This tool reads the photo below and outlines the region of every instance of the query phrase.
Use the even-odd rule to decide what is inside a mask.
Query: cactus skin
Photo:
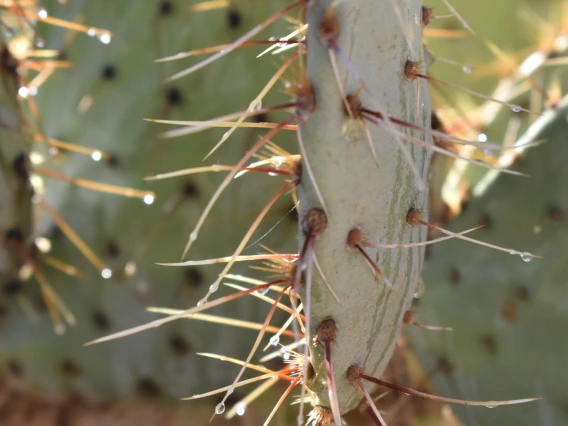
[[[405,221],[409,207],[425,208],[426,192],[418,190],[416,181],[394,136],[369,124],[376,149],[379,167],[374,162],[364,133],[345,136],[343,125],[348,120],[330,62],[327,47],[318,40],[317,27],[332,1],[317,1],[307,8],[308,36],[307,75],[313,87],[316,101],[316,110],[301,127],[307,155],[327,208],[328,226],[315,245],[317,258],[328,281],[338,294],[341,304],[334,299],[316,271],[313,275],[314,282],[311,293],[312,333],[326,316],[332,316],[338,327],[337,343],[331,347],[339,404],[342,412],[354,408],[362,397],[346,378],[345,371],[356,362],[370,375],[380,376],[385,368],[394,347],[404,312],[408,309],[419,278],[423,252],[419,249],[403,250],[384,250],[366,249],[372,259],[377,259],[382,272],[394,283],[390,291],[383,280],[377,281],[361,255],[346,249],[348,232],[358,225],[370,242],[411,242],[426,238],[423,230],[410,228]],[[397,19],[391,1],[362,1],[338,4],[336,15],[339,25],[338,46],[360,74],[369,90],[361,93],[362,103],[372,109],[379,102],[387,108],[390,115],[428,128],[430,119],[429,98],[426,84],[408,81],[403,72],[407,59],[421,60],[421,48],[421,2],[411,0],[398,3],[402,16],[403,28]],[[329,404],[326,386],[321,383],[326,377],[322,350],[316,349],[313,354],[318,383],[309,384],[324,405]],[[300,218],[310,207],[321,207],[308,176],[305,172],[300,187]],[[427,174],[429,154],[426,150],[405,142],[425,182]],[[345,65],[338,60],[347,95],[358,89],[357,80],[345,70]],[[405,32],[414,43],[409,49]],[[305,238],[300,225],[300,244]],[[382,28],[377,33],[370,28]]]
[[[434,246],[424,272],[426,291],[416,309],[421,321],[455,327],[451,336],[408,329],[411,346],[422,360],[445,356],[456,367],[452,375],[435,379],[441,392],[469,399],[481,398],[508,399],[524,396],[539,396],[544,399],[538,403],[490,410],[471,410],[461,407],[455,410],[468,425],[556,425],[567,423],[565,383],[568,379],[562,356],[568,349],[563,332],[554,330],[566,323],[565,294],[567,269],[563,258],[567,235],[566,216],[568,197],[564,184],[567,178],[565,163],[568,158],[568,147],[566,143],[568,98],[564,98],[556,109],[548,111],[531,126],[517,144],[543,139],[547,142],[524,153],[514,166],[516,170],[529,174],[530,179],[501,175],[481,194],[470,201],[468,209],[452,222],[451,229],[456,230],[471,227],[482,221],[491,224],[478,232],[477,238],[507,247],[522,247],[542,257],[525,264],[516,256],[503,255],[464,242],[452,241]]]
[[[183,322],[108,345],[82,348],[87,340],[155,318],[144,309],[149,304],[183,308],[194,305],[217,272],[215,266],[198,269],[199,276],[188,277],[186,268],[167,268],[153,263],[178,260],[187,234],[222,175],[213,174],[153,183],[141,181],[144,176],[197,165],[221,135],[220,131],[206,132],[186,140],[160,141],[157,134],[167,128],[142,121],[147,117],[180,119],[205,118],[244,109],[256,94],[253,82],[269,79],[275,68],[270,60],[253,60],[259,49],[237,52],[207,70],[209,74],[163,86],[163,79],[174,72],[174,64],[153,64],[154,59],[183,50],[227,42],[241,29],[228,28],[226,10],[190,15],[185,2],[172,2],[172,13],[160,17],[157,2],[108,2],[71,2],[65,7],[55,1],[43,3],[50,15],[71,20],[80,13],[88,24],[113,31],[113,40],[107,45],[79,33],[64,53],[74,64],[73,70],[56,72],[39,91],[37,98],[46,135],[115,154],[121,164],[114,168],[106,161],[94,162],[88,157],[66,153],[53,159],[53,167],[66,174],[112,184],[156,191],[158,199],[149,207],[139,200],[99,193],[46,179],[46,200],[64,218],[111,269],[120,270],[149,242],[149,235],[160,225],[146,255],[139,259],[135,276],[127,280],[103,280],[98,272],[63,235],[52,239],[54,256],[78,267],[87,276],[82,281],[44,267],[50,282],[77,317],[78,327],[70,327],[64,336],[55,336],[49,319],[40,307],[36,323],[24,314],[14,298],[1,294],[6,311],[0,323],[0,365],[2,370],[16,362],[23,372],[21,380],[26,386],[49,393],[78,392],[88,396],[127,397],[143,394],[149,378],[164,399],[177,401],[182,397],[225,384],[232,376],[235,367],[198,358],[194,352],[209,351],[242,358],[249,348],[255,333],[222,326]],[[203,231],[203,244],[192,253],[195,259],[205,259],[232,251],[256,214],[281,184],[277,179],[244,176],[235,182],[233,195],[224,198]],[[243,129],[207,163],[232,163],[243,148],[258,137],[258,132]],[[250,321],[261,320],[267,307],[251,298],[214,312],[226,317],[242,317],[245,311]],[[283,252],[283,236],[292,232],[296,223],[286,220],[261,242]],[[241,8],[243,28],[279,7],[275,2],[248,10]],[[47,48],[60,48],[65,31],[42,25],[38,30]],[[182,198],[181,206],[168,217],[160,212],[176,198],[189,180],[197,191]],[[287,200],[274,207],[265,224],[265,231],[284,216],[292,204]],[[34,304],[40,293],[32,280],[24,286],[23,294]],[[94,103],[83,115],[76,108],[84,95],[93,95]],[[178,105],[167,101],[166,92],[173,87],[178,89],[182,99]],[[68,359],[82,372],[78,377],[70,377],[63,366]],[[115,241],[121,254],[112,257],[106,246]],[[51,225],[44,214],[41,229],[43,235],[49,233]],[[216,230],[218,222],[230,223],[221,236]],[[246,265],[237,265],[233,271],[251,275]],[[252,247],[251,254],[261,249]]]

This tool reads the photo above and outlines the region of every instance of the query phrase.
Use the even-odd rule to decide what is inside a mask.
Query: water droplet
[[[282,354],[282,358],[285,360],[289,360],[291,356],[289,352],[285,351],[283,351]]]
[[[279,341],[279,336],[277,335],[275,335],[270,338],[270,342],[269,343],[273,346],[274,346],[278,345]]]
[[[487,142],[488,139],[486,134],[482,133],[480,133],[477,138],[478,141],[481,142]]]
[[[63,335],[65,332],[65,326],[62,324],[57,324],[54,328],[55,333],[58,335]]]
[[[512,111],[516,113],[521,111],[521,107],[518,105],[512,105],[511,108]]]
[[[224,413],[225,409],[225,405],[224,403],[220,403],[216,406],[215,411],[216,414],[220,414]]]
[[[414,298],[416,299],[420,298],[424,295],[425,289],[425,283],[424,281],[420,276],[419,279],[417,287],[414,294]]]
[[[104,44],[108,44],[111,42],[112,38],[112,37],[110,34],[106,33],[104,34],[102,34],[98,37],[100,41]]]
[[[297,419],[297,425],[299,426],[303,425],[304,421],[304,419],[302,415],[298,415],[296,421]]]
[[[238,404],[236,410],[236,414],[239,416],[243,416],[245,414],[246,410],[246,406],[243,404]]]
[[[470,65],[466,64],[464,64],[462,68],[463,72],[468,75],[472,73],[472,67]]]
[[[112,271],[110,269],[106,268],[101,271],[101,276],[105,279],[110,279],[112,276]]]
[[[249,108],[250,111],[254,111],[258,110],[262,108],[262,102],[261,100],[257,98],[252,101],[249,107]]]
[[[525,252],[521,254],[521,258],[524,262],[529,263],[534,257],[531,253]]]
[[[219,283],[214,283],[210,285],[209,289],[210,293],[212,293],[216,292],[219,288]]]
[[[267,294],[268,290],[269,292],[269,287],[265,287],[260,289],[259,289],[255,291],[256,294],[263,295]]]
[[[511,255],[516,255],[517,254],[514,250],[510,250],[509,253]]]
[[[29,89],[25,86],[23,86],[18,89],[18,95],[22,97],[23,98],[27,98],[29,94]]]
[[[144,203],[148,205],[151,205],[154,201],[155,198],[154,197],[152,194],[146,194],[143,199]]]
[[[37,38],[35,42],[36,47],[41,48],[43,48],[45,44],[43,39],[41,38]]]
[[[40,19],[44,19],[48,17],[48,14],[46,10],[44,9],[39,9],[37,12],[37,14]]]
[[[486,408],[495,408],[495,406],[489,405],[487,405]]]
[[[206,298],[202,298],[204,299],[199,300],[197,304],[197,306],[201,306],[207,303],[207,299]]]
[[[102,153],[99,151],[95,151],[91,154],[91,158],[94,160],[92,161],[100,161],[102,157]]]

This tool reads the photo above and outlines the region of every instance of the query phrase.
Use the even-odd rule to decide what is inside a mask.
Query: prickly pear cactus
[[[369,241],[415,241],[425,237],[424,230],[413,229],[405,223],[408,209],[425,207],[425,184],[428,168],[429,152],[424,148],[413,145],[387,129],[370,125],[372,148],[367,141],[362,127],[358,132],[351,129],[364,119],[353,111],[354,119],[349,117],[329,59],[331,39],[345,55],[360,75],[349,74],[347,67],[338,80],[344,82],[346,95],[354,95],[363,80],[367,89],[361,93],[360,100],[364,108],[386,108],[389,115],[425,127],[429,126],[430,115],[427,85],[410,80],[405,76],[404,65],[408,59],[421,60],[421,14],[420,1],[405,1],[395,5],[383,1],[379,8],[371,1],[360,1],[355,9],[347,3],[337,7],[329,26],[337,25],[336,34],[323,33],[322,28],[335,6],[330,2],[319,1],[307,9],[307,20],[309,24],[307,66],[307,75],[312,83],[316,101],[314,112],[301,127],[306,157],[310,163],[321,194],[320,200],[313,184],[306,175],[300,186],[300,217],[305,218],[313,207],[323,207],[327,215],[327,227],[315,245],[315,252],[325,276],[337,293],[338,302],[316,273],[311,293],[303,296],[312,302],[312,326],[315,331],[324,318],[331,316],[337,324],[337,336],[332,359],[336,373],[337,398],[341,411],[348,411],[361,400],[360,392],[348,379],[346,372],[355,362],[372,375],[380,375],[388,362],[404,312],[409,305],[418,282],[423,252],[419,249],[404,251],[367,249],[370,259],[380,258],[379,264],[387,281],[375,277],[365,259],[349,241],[349,234],[356,229]],[[347,29],[364,28],[372,22],[385,30],[373,37]],[[323,404],[328,405],[328,384],[318,396]],[[321,351],[314,351],[314,366],[320,365],[324,355]],[[315,372],[319,381],[326,381],[324,370]],[[392,17],[385,10],[400,14],[400,20]],[[304,224],[300,231],[303,236],[308,232]],[[378,71],[370,63],[380,64]],[[323,383],[313,383],[315,390]],[[392,288],[388,288],[388,279],[392,282]],[[412,170],[419,170],[418,177]]]
[[[161,140],[160,133],[168,128],[147,122],[143,118],[205,118],[245,108],[255,95],[253,82],[271,77],[275,66],[270,60],[254,59],[259,50],[240,51],[209,69],[209,73],[164,85],[163,80],[175,71],[176,64],[153,62],[157,59],[184,50],[227,42],[251,23],[278,7],[274,2],[247,8],[245,4],[202,13],[192,12],[185,2],[166,1],[138,2],[43,2],[46,15],[72,21],[78,18],[90,26],[111,30],[112,36],[91,37],[38,22],[37,35],[46,49],[60,49],[60,57],[72,63],[73,68],[55,71],[34,97],[40,117],[27,116],[36,132],[97,151],[88,156],[61,149],[48,152],[39,142],[31,147],[45,162],[29,166],[29,174],[41,177],[43,189],[35,188],[42,202],[34,207],[39,227],[34,237],[26,230],[24,243],[27,247],[38,236],[51,240],[50,256],[75,267],[83,276],[69,276],[48,266],[42,253],[36,266],[77,320],[60,336],[55,334],[34,278],[21,282],[3,278],[1,285],[0,366],[16,372],[22,382],[46,392],[74,391],[89,396],[119,397],[139,395],[177,399],[191,392],[227,382],[231,366],[213,364],[195,355],[198,351],[210,351],[238,357],[251,345],[252,333],[214,325],[181,323],[106,346],[82,348],[87,340],[152,319],[146,308],[149,303],[181,308],[194,305],[216,273],[216,266],[200,268],[168,268],[154,264],[179,258],[187,233],[222,176],[218,173],[154,182],[143,182],[145,176],[198,165],[222,134],[216,130],[177,140]],[[222,200],[203,229],[203,244],[191,254],[197,259],[206,259],[218,254],[222,246],[234,247],[275,188],[272,178],[250,180],[248,175],[235,181],[233,195]],[[75,186],[42,173],[40,169],[78,178],[140,190],[137,197],[128,198]],[[248,129],[236,132],[230,143],[210,158],[206,164],[233,163],[237,153],[257,139],[259,131]],[[91,263],[54,224],[47,207],[61,217],[85,243],[96,258]],[[251,322],[262,317],[262,306],[253,300],[245,300],[239,305],[229,305],[214,313],[228,317],[238,317],[246,311]],[[261,242],[283,252],[282,237],[296,225],[287,218]],[[258,237],[285,216],[293,203],[288,201],[276,205],[259,230]],[[9,223],[7,219],[2,225],[6,242]],[[263,250],[257,244],[248,249],[252,254]],[[236,267],[235,272],[248,272],[247,266]],[[219,234],[219,223],[227,224]],[[5,158],[10,163],[17,153]],[[275,25],[276,32],[287,27]]]
[[[524,178],[489,174],[473,188],[472,197],[465,212],[451,222],[451,229],[459,230],[485,224],[477,233],[479,239],[508,247],[521,247],[543,258],[537,258],[500,255],[478,246],[452,241],[433,246],[425,269],[426,292],[414,308],[422,320],[453,327],[454,332],[442,334],[409,329],[410,347],[431,364],[443,359],[450,362],[454,368],[435,379],[441,393],[468,399],[487,397],[504,399],[530,395],[542,397],[537,406],[498,407],[491,410],[455,409],[467,425],[521,424],[562,425],[568,421],[564,384],[568,378],[562,356],[568,349],[560,331],[554,331],[567,322],[565,299],[567,281],[566,266],[562,259],[566,249],[568,196],[563,184],[567,180],[564,164],[568,156],[568,146],[566,142],[568,102],[566,98],[556,107],[548,111],[531,126],[517,144],[541,140],[545,143],[520,155],[514,162],[513,168],[531,176]]]

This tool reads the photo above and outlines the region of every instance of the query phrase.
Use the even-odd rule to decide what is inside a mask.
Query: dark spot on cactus
[[[556,206],[550,206],[548,210],[548,218],[553,221],[556,222],[561,222],[564,218],[564,212],[560,207]]]
[[[428,245],[425,247],[424,256],[424,261],[427,261],[431,259],[433,251],[433,249],[432,245]]]
[[[299,216],[298,211],[295,205],[292,205],[292,206],[288,208],[289,216],[290,220],[295,223],[297,223],[299,219]]]
[[[234,9],[228,9],[226,17],[228,26],[233,29],[239,28],[241,26],[242,22],[242,16],[240,12],[238,10]]]
[[[83,372],[80,366],[72,360],[70,359],[63,359],[60,364],[60,368],[63,374],[66,376],[70,378],[77,378],[81,376]]]
[[[34,305],[36,308],[37,309],[42,312],[46,312],[47,311],[47,307],[45,303],[44,297],[40,294],[39,294],[32,300],[34,301]]]
[[[479,218],[478,223],[479,226],[483,226],[485,230],[491,229],[493,224],[493,220],[491,216],[487,214],[484,214]]]
[[[451,283],[455,285],[459,284],[461,277],[461,276],[458,270],[454,268],[453,267],[450,271],[449,276],[448,278]]]
[[[505,304],[504,304],[502,308],[501,313],[504,319],[509,322],[514,324],[517,320],[517,309],[515,304],[510,302],[509,302]]]
[[[493,355],[497,352],[497,344],[494,338],[494,337],[487,335],[488,336],[484,336],[481,340],[481,342],[483,346],[487,352]]]
[[[56,240],[62,237],[63,235],[63,233],[60,228],[56,225],[52,225],[47,234],[48,239],[52,240]]]
[[[106,161],[110,168],[111,167],[113,169],[118,169],[120,165],[120,160],[116,154],[111,154],[107,157]]]
[[[191,348],[190,344],[184,337],[176,335],[171,337],[169,342],[171,349],[175,355],[180,356],[184,356],[188,354]]]
[[[13,56],[7,46],[3,46],[0,58],[2,68],[3,68],[7,71],[12,74],[17,75],[17,68],[19,64],[18,60]]]
[[[253,120],[254,122],[259,123],[268,122],[268,116],[266,113],[262,113],[253,116]]]
[[[519,286],[516,291],[516,298],[522,301],[528,301],[530,298],[530,293],[528,288],[524,286]]]
[[[15,360],[9,360],[7,363],[7,368],[9,373],[14,376],[17,377],[22,377],[24,373],[23,368],[19,362]]]
[[[105,245],[104,249],[106,254],[110,257],[115,258],[119,257],[120,255],[120,249],[117,243],[113,240],[109,240]]]
[[[182,192],[183,196],[188,198],[192,198],[196,197],[199,193],[199,192],[196,186],[191,182],[186,182],[182,187]]]
[[[150,398],[154,398],[158,397],[161,393],[161,389],[151,378],[145,377],[146,378],[141,378],[138,382],[136,387],[139,394],[144,397]]]
[[[461,204],[461,213],[466,212],[470,205],[469,194],[467,195],[465,195],[462,200],[460,206]]]
[[[40,255],[40,251],[38,247],[35,243],[33,243],[30,245],[29,256],[32,260],[38,260]]]
[[[454,373],[455,367],[454,365],[447,357],[443,356],[438,359],[437,363],[436,370],[440,372],[446,376],[450,376]]]
[[[176,87],[170,87],[165,90],[165,96],[167,104],[171,106],[178,106],[182,104],[183,100],[182,94],[180,90]]]
[[[12,227],[14,228],[10,228],[5,231],[4,240],[6,245],[10,246],[15,246],[19,245],[23,243],[23,235],[22,231],[18,228],[16,227]]]
[[[436,113],[434,112],[432,112],[431,117],[431,128],[434,130],[438,130],[443,131],[443,125],[440,119]]]
[[[101,78],[106,81],[111,81],[115,79],[117,75],[117,72],[116,67],[110,64],[107,64],[103,66],[101,73]]]
[[[203,276],[201,272],[197,269],[192,267],[188,267],[184,272],[184,283],[187,285],[195,286],[199,286],[203,281]]]
[[[3,284],[2,289],[3,294],[11,297],[15,296],[20,293],[23,289],[23,283],[20,281],[16,279],[12,279]]]
[[[158,5],[158,12],[160,16],[166,16],[172,13],[173,9],[173,5],[171,1],[166,0],[162,0]]]
[[[92,319],[94,324],[97,328],[98,329],[102,331],[106,331],[110,329],[110,322],[107,316],[103,312],[99,311],[95,311],[93,314]]]
[[[17,155],[13,161],[12,166],[15,174],[21,179],[26,180],[29,178],[29,159],[27,155],[21,153]]]
[[[429,24],[432,17],[432,8],[424,6],[422,6],[422,12],[421,16],[422,24],[425,26]]]

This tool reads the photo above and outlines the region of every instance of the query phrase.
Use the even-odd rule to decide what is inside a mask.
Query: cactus
[[[196,165],[209,150],[192,137],[181,141],[154,141],[161,127],[140,121],[143,116],[167,121],[209,117],[244,108],[255,95],[249,85],[268,64],[261,58],[250,71],[251,53],[235,51],[243,37],[206,61],[175,74],[171,63],[149,65],[155,58],[229,39],[208,32],[214,26],[223,34],[266,15],[270,23],[299,7],[309,26],[305,42],[298,42],[299,77],[291,83],[293,115],[277,124],[262,137],[254,130],[240,130],[207,161],[232,164],[245,149],[249,149],[223,182],[223,188],[270,138],[287,144],[283,131],[296,127],[302,162],[269,163],[292,178],[276,195],[294,186],[299,199],[299,246],[296,270],[280,269],[291,292],[300,295],[304,306],[306,350],[298,349],[297,359],[281,378],[289,381],[280,402],[302,381],[307,387],[298,391],[315,407],[309,419],[318,426],[341,423],[340,417],[366,399],[375,387],[361,384],[371,376],[379,378],[385,371],[418,284],[423,254],[421,246],[402,250],[383,247],[387,243],[404,244],[424,241],[428,224],[420,212],[427,209],[426,186],[430,150],[438,149],[431,141],[429,96],[423,70],[422,33],[426,10],[417,0],[344,3],[319,0],[293,3],[257,5],[244,18],[235,2],[226,13],[210,12],[210,19],[188,17],[181,3],[137,4],[45,4],[50,14],[69,17],[81,12],[92,25],[113,30],[113,41],[103,32],[101,44],[87,37],[77,37],[64,53],[75,65],[73,80],[60,71],[40,89],[37,99],[46,133],[97,148],[93,160],[107,159],[103,182],[140,188],[139,198],[159,201],[149,208],[137,201],[70,188],[65,181],[47,180],[44,202],[54,207],[96,251],[106,244],[110,256],[119,246],[123,255],[118,259],[103,258],[96,273],[69,242],[52,238],[52,254],[76,266],[88,276],[83,282],[50,273],[47,277],[77,316],[78,327],[61,338],[52,336],[45,321],[26,334],[17,326],[28,321],[11,300],[0,338],[8,343],[0,358],[15,370],[24,370],[27,383],[45,390],[78,390],[91,396],[124,397],[136,394],[178,396],[230,383],[229,368],[219,374],[212,360],[199,360],[190,353],[197,348],[247,360],[215,410],[220,414],[268,329],[262,328],[247,358],[251,340],[226,329],[213,329],[195,324],[189,330],[183,322],[165,325],[183,316],[194,315],[236,295],[211,299],[228,272],[246,271],[233,262],[252,240],[252,231],[238,244],[255,211],[276,191],[275,179],[241,177],[230,185],[231,194],[207,200],[221,179],[201,176],[187,180],[142,183],[143,176]],[[183,234],[191,235],[186,249],[193,260],[235,253],[218,276],[214,268],[186,270],[186,280],[212,284],[206,289],[180,290],[180,269],[152,265],[153,261],[176,261]],[[154,318],[144,310],[147,304],[186,309],[200,300],[197,307],[184,311],[152,309],[168,316],[149,325],[163,328],[81,351],[68,349],[112,331],[128,329],[96,341],[110,340],[145,328],[127,329]],[[61,155],[48,159],[58,173],[100,181],[102,164],[74,155],[71,162]],[[292,223],[280,223],[261,242],[282,252],[291,244]],[[246,297],[239,305],[226,305],[221,314],[235,319],[247,311],[247,320],[263,321]],[[38,31],[49,47],[62,47],[63,34],[45,26]],[[289,210],[291,203],[282,200],[273,208],[274,196],[261,215],[274,214],[274,223]],[[268,282],[239,294],[262,293],[273,285]],[[218,222],[235,233],[219,239]],[[203,35],[197,47],[190,44],[191,30]],[[202,139],[214,143],[221,134],[214,130]],[[263,104],[276,105],[279,96],[270,94]],[[171,136],[194,131],[188,127],[166,133]],[[372,417],[384,424],[380,413],[371,405]],[[275,323],[273,307],[264,321]],[[213,58],[226,56],[223,64],[211,64]],[[40,230],[45,235],[50,220],[43,220]],[[34,297],[38,289],[26,287],[25,294]],[[186,78],[206,64],[212,68]],[[39,350],[44,364],[33,362]],[[296,339],[303,332],[293,323]],[[305,421],[302,403],[298,422]],[[277,122],[278,113],[270,113],[270,121]],[[479,122],[486,125],[492,120],[485,116]],[[159,84],[170,75],[166,89]],[[95,362],[109,356],[110,363]],[[256,101],[248,109],[260,108]]]
[[[345,371],[356,362],[371,375],[381,375],[390,357],[403,315],[415,291],[422,261],[420,250],[402,251],[367,249],[370,259],[380,258],[381,273],[393,283],[390,290],[383,279],[378,283],[360,253],[346,251],[350,231],[357,227],[369,241],[396,241],[402,243],[425,237],[405,224],[406,214],[411,207],[424,207],[425,191],[418,188],[427,176],[428,150],[406,143],[402,151],[397,136],[382,128],[370,128],[378,165],[374,162],[363,131],[345,134],[354,120],[347,115],[333,70],[329,62],[330,41],[322,40],[321,26],[332,6],[330,2],[317,2],[307,9],[308,34],[307,75],[312,84],[316,101],[315,112],[300,126],[306,156],[310,163],[325,206],[320,201],[306,172],[299,187],[300,199],[300,216],[304,218],[311,207],[324,207],[327,215],[327,228],[316,244],[315,253],[325,275],[337,294],[338,303],[316,273],[310,296],[304,294],[303,298],[311,298],[311,323],[314,330],[325,317],[332,316],[338,327],[337,340],[332,350],[340,411],[352,409],[360,401],[360,394],[347,379]],[[387,1],[378,8],[371,2],[359,2],[356,11],[347,3],[336,8],[334,17],[338,30],[334,35],[338,50],[345,53],[367,88],[361,95],[361,101],[366,107],[387,108],[390,115],[425,127],[429,126],[429,100],[426,85],[408,80],[403,73],[407,59],[421,60],[421,27],[415,24],[421,20],[420,2],[408,1],[394,6]],[[359,81],[345,69],[340,78],[348,95],[357,92]],[[367,28],[372,23],[383,30],[373,38],[364,30],[360,33],[346,28]],[[420,172],[418,183],[404,151],[411,151],[411,161]],[[323,404],[329,404],[327,390],[318,394]],[[313,365],[321,364],[323,354],[315,352]],[[326,374],[316,368],[316,376],[325,381]],[[400,14],[400,21],[384,11]],[[306,229],[301,229],[301,244],[305,238]],[[363,346],[368,354],[360,353]],[[315,389],[323,383],[313,384]]]
[[[488,225],[478,233],[485,241],[511,246],[525,247],[543,257],[538,259],[525,258],[525,265],[516,256],[498,258],[479,247],[451,242],[433,247],[424,274],[427,290],[415,309],[421,320],[454,327],[452,335],[426,334],[410,330],[411,346],[422,360],[432,363],[443,357],[454,366],[452,374],[438,376],[435,381],[441,392],[456,394],[469,399],[490,393],[496,397],[511,398],[524,394],[535,394],[543,398],[538,407],[523,406],[471,411],[464,407],[456,412],[469,425],[494,424],[564,424],[567,420],[562,382],[567,380],[560,355],[567,349],[563,339],[554,338],[554,328],[566,322],[566,316],[562,305],[565,264],[561,261],[566,232],[565,212],[568,201],[563,186],[563,162],[568,156],[565,140],[568,99],[565,98],[557,107],[547,112],[532,125],[516,144],[542,140],[546,143],[515,158],[514,169],[529,174],[530,178],[494,177],[491,173],[474,188],[467,210],[452,222],[452,227],[463,229],[482,222]]]
[[[425,238],[425,228],[411,229],[407,224],[407,214],[412,208],[425,208],[426,179],[431,138],[422,136],[430,118],[429,101],[426,84],[417,80],[421,57],[422,9],[418,1],[409,1],[403,5],[384,3],[389,15],[369,2],[361,2],[356,9],[346,5],[335,5],[330,2],[298,3],[305,11],[309,28],[307,36],[307,71],[296,86],[295,119],[298,126],[298,142],[303,156],[301,181],[295,181],[300,199],[300,253],[298,263],[288,285],[296,293],[301,280],[305,290],[302,297],[306,312],[305,339],[309,342],[317,340],[320,345],[309,360],[304,356],[302,374],[291,383],[288,393],[300,378],[310,389],[318,424],[340,423],[341,414],[355,408],[361,399],[359,391],[368,396],[367,389],[348,373],[354,366],[370,375],[381,375],[390,357],[406,311],[417,286],[422,256],[421,247],[406,251],[384,250],[378,267],[373,259],[378,252],[371,244],[387,241],[405,243]],[[223,297],[210,303],[209,296],[216,291],[227,266],[197,307],[148,324],[155,327],[194,314],[223,302]],[[215,411],[223,414],[225,401],[249,363],[260,340],[257,340],[242,369]],[[327,276],[336,294],[314,275],[312,284],[312,261],[318,260],[323,276]],[[380,41],[369,37],[364,30],[373,22],[380,22],[383,28]],[[271,131],[251,149],[256,150],[281,127],[289,123],[289,118]],[[146,327],[138,327],[95,341],[100,342],[140,331]],[[190,237],[188,248],[196,241],[203,215]],[[355,319],[360,311],[372,308],[373,314]],[[376,61],[382,64],[379,76],[370,65]],[[307,376],[309,362],[314,367],[314,381]],[[412,130],[408,132],[395,129],[394,122]],[[336,376],[330,371],[331,346]],[[252,155],[250,149],[239,163],[239,167]],[[257,287],[258,291],[270,287],[269,283]],[[199,64],[178,76],[200,68]],[[306,271],[303,280],[298,279],[304,267]],[[351,169],[350,160],[355,161],[357,168]],[[264,322],[270,321],[274,307]],[[301,406],[299,422],[303,422]],[[352,28],[362,28],[361,34]]]
[[[60,337],[55,335],[33,279],[16,286],[3,278],[0,364],[21,372],[20,380],[29,387],[57,393],[79,391],[87,396],[110,398],[151,394],[175,400],[191,391],[220,385],[228,379],[231,368],[219,367],[194,354],[199,351],[212,351],[238,356],[250,346],[251,332],[237,333],[226,327],[197,324],[189,330],[182,323],[114,345],[82,349],[85,341],[153,318],[145,309],[149,303],[180,307],[193,306],[201,296],[202,288],[215,274],[215,267],[177,269],[154,265],[178,257],[184,243],[177,237],[187,231],[221,176],[214,174],[146,183],[144,177],[191,164],[198,165],[219,132],[202,133],[202,137],[176,141],[160,140],[159,135],[165,128],[142,120],[151,117],[174,118],[216,115],[244,107],[255,94],[250,83],[256,79],[269,78],[275,67],[270,61],[258,60],[250,68],[255,51],[238,52],[204,78],[163,85],[162,81],[172,70],[172,64],[153,64],[154,59],[188,48],[224,42],[240,29],[230,27],[246,23],[274,9],[275,5],[260,6],[246,13],[244,8],[233,8],[229,20],[227,9],[193,16],[182,2],[114,3],[75,2],[64,6],[55,1],[42,4],[50,16],[71,20],[82,15],[90,26],[112,30],[112,40],[76,34],[69,45],[65,30],[38,23],[37,34],[48,49],[60,49],[73,68],[55,72],[35,95],[45,135],[95,149],[92,157],[61,150],[53,157],[38,143],[32,147],[47,160],[38,167],[77,178],[138,189],[155,193],[156,200],[150,207],[138,199],[97,192],[44,176],[44,202],[63,218],[101,261],[93,267],[63,233],[54,231],[53,222],[42,208],[39,235],[51,239],[52,249],[49,255],[77,268],[84,278],[69,277],[38,260],[46,279],[75,316],[77,324]],[[235,181],[235,195],[224,200],[204,230],[204,243],[193,254],[198,258],[208,258],[217,253],[219,244],[235,245],[254,216],[255,206],[266,204],[261,194],[273,192],[274,182],[269,178],[259,181],[245,176]],[[259,135],[254,129],[242,131],[209,163],[233,161],[235,154]],[[260,308],[251,300],[215,312],[220,316],[237,317],[248,311],[250,321],[261,318]],[[287,219],[261,242],[283,252],[282,237],[295,225]],[[292,202],[278,204],[267,220],[265,231],[287,214]],[[221,237],[215,230],[219,222],[230,224]],[[31,124],[28,132],[37,131],[33,114],[25,117]],[[217,102],[211,102],[208,94],[220,88]],[[12,226],[3,210],[3,232]],[[193,31],[210,34],[192,41]],[[25,233],[26,246],[33,241],[28,228]],[[19,146],[2,141],[3,150]],[[8,95],[14,101],[18,87]],[[27,100],[22,99],[23,111],[27,112]],[[248,270],[245,264],[234,272]],[[137,272],[131,274],[134,260]]]

